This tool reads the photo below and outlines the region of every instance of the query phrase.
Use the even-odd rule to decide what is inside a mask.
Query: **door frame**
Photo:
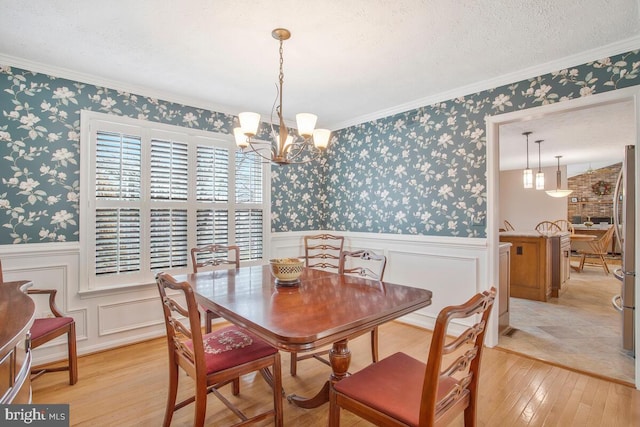
[[[640,86],[619,89],[608,92],[560,102],[487,117],[486,121],[487,143],[486,147],[487,159],[487,238],[489,270],[488,284],[495,284],[499,282],[499,209],[500,168],[499,157],[499,130],[500,126],[516,122],[538,119],[551,114],[565,113],[610,104],[628,101],[632,101],[635,110],[634,114],[636,133],[635,140],[636,146],[640,146],[639,140],[640,118]],[[486,338],[488,346],[493,347],[499,343],[497,307],[494,307],[494,315],[490,318]],[[640,316],[635,315],[635,335],[636,351],[640,356]],[[639,211],[640,175],[636,170],[635,207],[637,220]],[[635,357],[635,379],[636,389],[640,390],[640,357]],[[635,295],[635,307],[640,307],[640,290],[637,285],[639,281],[636,276],[635,283],[637,291]],[[635,250],[635,266],[640,265],[640,251]],[[635,242],[638,247],[640,227],[636,227]],[[636,164],[640,164],[640,154],[636,149]]]

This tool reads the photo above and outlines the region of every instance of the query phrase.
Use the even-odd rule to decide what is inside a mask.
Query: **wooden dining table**
[[[311,351],[323,346],[332,345],[329,355],[332,372],[329,379],[315,396],[306,398],[292,394],[287,396],[289,401],[303,408],[314,408],[328,401],[330,384],[347,376],[351,358],[348,340],[386,322],[393,320],[431,304],[432,291],[314,269],[304,268],[298,285],[292,286],[277,286],[269,265],[201,272],[174,276],[177,281],[187,281],[193,287],[198,303],[229,321],[252,332],[280,350],[299,353]]]

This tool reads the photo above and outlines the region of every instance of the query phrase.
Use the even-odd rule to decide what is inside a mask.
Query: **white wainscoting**
[[[56,305],[67,315],[74,317],[76,324],[78,354],[86,354],[163,335],[165,331],[157,290],[154,284],[129,290],[122,289],[81,297],[79,293],[79,243],[40,243],[20,245],[0,245],[0,253],[5,281],[22,280],[31,280],[34,288],[57,288]],[[58,360],[66,358],[66,336],[57,339],[34,350],[34,365]],[[35,295],[37,317],[48,313],[48,298]],[[82,380],[82,371],[78,377]]]
[[[164,335],[165,331],[157,290],[154,284],[127,289],[117,289],[81,295],[79,283],[79,258],[80,245],[76,243],[36,243],[21,245],[1,245],[0,252],[5,280],[32,280],[34,288],[54,288],[58,290],[56,301],[61,310],[75,319],[77,326],[78,353],[81,355]],[[442,307],[462,302],[477,292],[488,288],[488,257],[485,239],[451,238],[360,233],[332,233],[345,235],[345,249],[352,250],[367,248],[386,255],[388,259],[385,281],[428,289],[433,292],[433,305],[401,318],[404,322],[429,329],[433,328],[437,314]],[[266,258],[299,256],[303,254],[303,236],[310,232],[271,233],[270,253]],[[34,350],[34,364],[51,362],[66,357],[66,347],[64,337]],[[36,314],[41,315],[48,311],[48,302],[44,299],[36,299]],[[461,323],[456,325],[459,332],[465,325]],[[486,339],[491,346],[490,336]]]

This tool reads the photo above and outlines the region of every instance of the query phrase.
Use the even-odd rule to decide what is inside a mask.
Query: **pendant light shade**
[[[556,190],[547,190],[546,193],[550,196],[555,198],[559,198],[566,197],[574,191],[567,189],[561,189],[561,181],[560,160],[561,156],[554,156],[558,159],[558,163],[556,175]]]
[[[527,149],[526,158],[526,168],[523,172],[523,184],[525,189],[533,188],[533,171],[529,168],[529,163],[528,136],[533,132],[528,131],[523,133],[526,137],[526,145]]]
[[[544,174],[541,170],[541,153],[540,149],[542,140],[538,140],[534,142],[539,145],[538,146],[539,155],[538,164],[538,171],[536,174],[535,185],[536,183],[536,190],[544,190],[545,186],[545,179]]]

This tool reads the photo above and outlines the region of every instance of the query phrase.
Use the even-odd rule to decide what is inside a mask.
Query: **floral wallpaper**
[[[541,76],[405,112],[371,122],[359,124],[339,131],[336,136],[337,143],[331,147],[327,164],[326,202],[328,206],[325,228],[330,230],[448,236],[486,237],[486,150],[485,117],[562,101],[639,84],[640,56],[638,50]]]
[[[0,161],[0,244],[79,241],[79,166],[80,110],[91,110],[230,135],[237,124],[235,116],[205,110],[37,73],[0,64]],[[272,167],[273,205],[273,226],[276,231],[291,229],[319,229],[321,208],[317,201],[320,196],[322,183],[319,166],[297,165],[284,168]],[[269,127],[263,125],[258,138],[269,138]]]
[[[325,157],[319,162],[304,165],[272,167],[272,231],[325,230],[477,237],[486,237],[486,153],[485,116],[538,106],[639,84],[640,55],[638,50],[552,73],[353,126],[333,133],[331,145]],[[16,244],[78,240],[78,221],[80,111],[86,109],[227,134],[233,131],[235,116],[224,114],[0,65],[0,225],[0,244]],[[268,138],[266,126],[262,126],[261,138]]]

